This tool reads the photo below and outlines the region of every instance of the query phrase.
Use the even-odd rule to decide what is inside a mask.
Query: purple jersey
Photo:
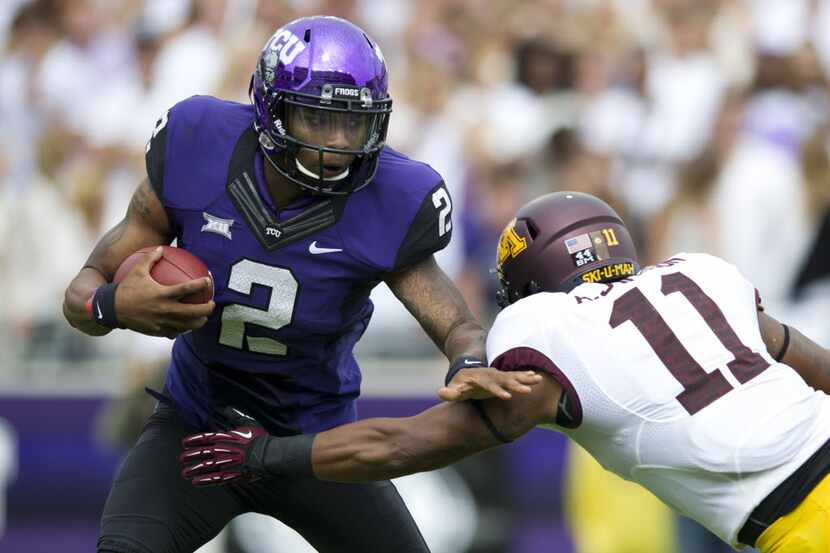
[[[175,339],[165,390],[192,423],[209,427],[218,408],[231,404],[260,420],[273,434],[316,432],[353,420],[362,375],[351,350],[367,327],[373,308],[368,294],[389,272],[408,266],[447,246],[451,235],[451,201],[440,175],[424,163],[416,162],[387,147],[382,152],[376,176],[367,187],[342,199],[304,197],[283,209],[276,210],[266,189],[262,156],[253,127],[253,107],[197,95],[176,105],[159,121],[146,155],[149,179],[167,212],[179,244],[206,262],[214,278],[216,308],[205,326]]]

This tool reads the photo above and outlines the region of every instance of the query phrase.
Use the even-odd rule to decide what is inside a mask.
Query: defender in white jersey
[[[755,289],[734,267],[717,258],[702,254],[679,254],[657,266],[648,268],[635,277],[612,283],[584,284],[567,293],[540,293],[509,306],[498,317],[488,336],[488,356],[492,365],[507,371],[532,366],[553,375],[564,390],[564,404],[557,428],[576,441],[610,471],[642,485],[675,510],[703,524],[727,543],[738,545],[737,535],[752,510],[830,439],[830,396],[811,388],[791,367],[775,361],[768,353],[757,322]]]
[[[563,192],[544,196],[523,207],[499,239],[498,267],[502,283],[499,300],[505,306],[488,335],[490,365],[509,371],[532,369],[546,376],[530,393],[509,400],[447,402],[410,419],[371,419],[318,434],[309,450],[298,455],[295,438],[265,437],[256,462],[243,461],[241,470],[271,474],[311,474],[322,479],[353,481],[378,479],[435,468],[494,445],[511,440],[539,425],[568,434],[609,470],[648,489],[677,511],[696,520],[733,546],[755,545],[765,553],[809,553],[830,550],[830,403],[830,352],[763,313],[758,292],[733,266],[711,255],[681,253],[655,266],[640,270],[633,244],[624,224],[611,208],[591,195]],[[222,437],[199,436],[185,443],[184,472],[190,477],[228,469],[216,460],[227,444]],[[473,392],[462,386],[442,389],[443,399],[468,400]]]

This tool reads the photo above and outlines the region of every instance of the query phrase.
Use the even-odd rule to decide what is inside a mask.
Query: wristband
[[[787,325],[782,323],[782,326],[784,330],[784,335],[782,348],[775,358],[774,358],[776,362],[781,362],[787,351],[789,346],[790,338],[790,333],[789,329]]]
[[[283,437],[269,436],[264,448],[262,465],[267,474],[276,476],[299,477],[314,477],[312,465],[312,446],[316,434],[303,434],[293,436]]]
[[[491,418],[487,414],[480,400],[472,400],[471,402],[483,422],[493,436],[500,442],[505,444],[510,443],[513,441],[507,437],[497,429]]]
[[[468,368],[481,367],[485,366],[485,362],[477,357],[469,356],[463,356],[465,357],[460,357],[453,361],[448,370],[445,380],[445,385],[448,385],[453,378],[461,369]]]
[[[86,310],[94,321],[100,325],[112,329],[123,328],[118,322],[115,310],[115,293],[119,283],[108,283],[97,288],[86,304]]]

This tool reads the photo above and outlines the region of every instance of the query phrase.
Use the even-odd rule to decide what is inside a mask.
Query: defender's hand
[[[510,399],[513,393],[530,393],[532,386],[542,381],[542,376],[533,371],[501,371],[492,367],[479,367],[468,369],[462,369],[455,375],[448,385],[438,390],[438,397],[445,401],[462,401],[472,399],[485,399],[491,397],[495,397],[506,400]]]
[[[115,306],[119,323],[129,329],[149,335],[173,338],[179,334],[199,328],[204,325],[216,304],[212,301],[200,304],[186,304],[178,301],[183,297],[210,287],[211,283],[208,277],[201,278],[170,286],[160,285],[150,275],[150,271],[155,263],[163,256],[159,247],[135,266],[119,284],[115,294]]]
[[[253,481],[265,475],[264,460],[264,452],[270,437],[262,427],[257,425],[247,425],[227,431],[201,433],[188,436],[182,440],[183,451],[178,458],[182,468],[181,475],[196,487],[225,484],[236,481]]]

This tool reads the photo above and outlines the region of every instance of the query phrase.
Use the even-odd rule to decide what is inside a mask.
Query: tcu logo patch
[[[269,65],[277,65],[269,62],[278,60],[284,64],[291,64],[296,58],[306,47],[303,41],[287,29],[283,29],[274,34],[267,45]]]

